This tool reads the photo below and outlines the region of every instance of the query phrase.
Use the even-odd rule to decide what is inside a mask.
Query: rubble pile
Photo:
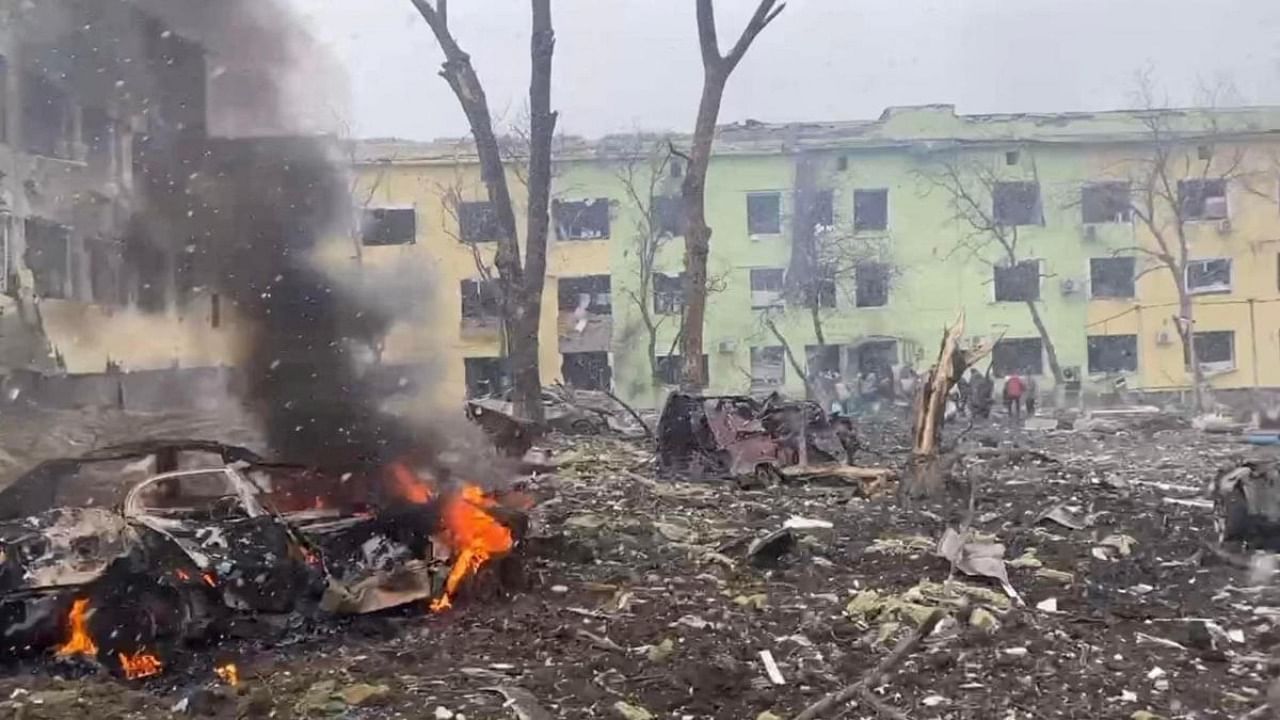
[[[710,482],[664,476],[652,443],[610,435],[545,438],[549,466],[523,481],[531,497],[521,565],[528,589],[449,613],[386,611],[322,625],[263,619],[252,633],[234,625],[216,651],[189,656],[186,668],[121,683],[99,674],[71,681],[56,661],[22,665],[0,683],[0,716],[62,717],[83,707],[118,708],[119,717],[169,717],[175,712],[220,717],[721,718],[870,717],[892,711],[919,718],[1236,718],[1263,707],[1275,676],[1272,649],[1280,639],[1280,586],[1274,582],[1276,562],[1249,538],[1219,540],[1226,511],[1220,496],[1274,480],[1273,449],[1244,444],[1239,437],[1115,418],[1113,430],[1013,430],[995,423],[948,429],[944,442],[956,452],[948,496],[901,508],[890,488],[870,494],[860,484],[795,482],[773,475],[762,483]],[[900,420],[876,417],[850,427],[883,469],[900,472],[910,460],[909,432]]]

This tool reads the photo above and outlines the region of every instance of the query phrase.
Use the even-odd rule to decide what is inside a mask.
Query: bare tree
[[[707,265],[710,249],[711,228],[707,224],[705,214],[705,185],[719,111],[727,80],[759,33],[785,8],[778,0],[761,0],[737,41],[726,55],[721,55],[712,0],[696,0],[696,15],[704,78],[692,143],[682,186],[685,216],[685,302],[681,352],[684,364],[681,383],[690,389],[705,385],[701,360],[703,352],[703,330],[708,289]]]
[[[476,146],[481,173],[495,217],[498,233],[494,265],[498,271],[508,356],[512,366],[516,413],[539,423],[543,418],[539,364],[539,332],[542,290],[545,282],[551,171],[551,152],[557,115],[550,109],[550,82],[555,41],[549,0],[531,0],[532,19],[529,124],[528,201],[526,211],[526,250],[522,262],[515,213],[505,173],[502,148],[495,133],[485,92],[466,52],[461,49],[448,26],[447,0],[411,0],[434,34],[445,56],[440,75],[448,82],[467,117]]]
[[[661,250],[674,237],[661,225],[659,205],[665,197],[663,185],[668,176],[672,158],[669,141],[664,138],[647,138],[637,136],[633,145],[622,153],[616,174],[635,217],[631,249],[636,259],[636,288],[627,288],[626,295],[638,312],[646,334],[646,346],[651,379],[659,376],[657,345],[659,331],[671,315],[657,311],[655,293],[655,279],[658,275],[657,266]]]
[[[960,233],[951,252],[959,251],[996,269],[1012,272],[1034,326],[1040,338],[1057,391],[1061,391],[1064,379],[1055,344],[1038,306],[1038,292],[1031,292],[1029,278],[1034,278],[1036,288],[1045,275],[1037,261],[1026,253],[1019,230],[1021,224],[1043,224],[1043,218],[1038,175],[1029,183],[1022,183],[1006,196],[1001,196],[1000,186],[1003,179],[990,164],[976,160],[966,161],[958,151],[944,156],[937,164],[936,171],[922,172],[920,177],[928,187],[942,191],[947,198]]]
[[[1220,222],[1220,230],[1228,230],[1226,195],[1233,186],[1251,192],[1245,145],[1228,142],[1233,138],[1220,127],[1218,115],[1211,107],[1192,114],[1159,109],[1148,83],[1143,81],[1139,90],[1145,109],[1138,115],[1145,137],[1135,157],[1122,161],[1117,169],[1127,181],[1127,207],[1126,211],[1150,237],[1152,245],[1137,244],[1116,251],[1138,253],[1149,261],[1138,273],[1166,270],[1177,292],[1178,312],[1172,319],[1177,330],[1191,381],[1193,406],[1197,411],[1204,410],[1204,373],[1196,351],[1194,297],[1188,278],[1193,223]],[[1188,126],[1187,117],[1198,117],[1198,123]]]

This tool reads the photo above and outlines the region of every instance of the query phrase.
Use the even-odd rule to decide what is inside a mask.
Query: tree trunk
[[[539,423],[543,420],[538,340],[545,267],[551,143],[556,117],[550,110],[550,77],[554,43],[549,0],[532,0],[531,72],[530,93],[531,123],[527,253],[526,263],[522,263],[515,215],[499,145],[492,123],[486,95],[467,53],[463,51],[449,30],[446,1],[439,0],[434,7],[426,0],[411,0],[434,34],[446,58],[439,73],[449,84],[467,118],[475,143],[481,174],[499,229],[494,263],[498,271],[507,353],[513,377],[516,414]]]
[[[700,51],[704,73],[704,80],[686,172],[682,185],[682,195],[685,206],[685,302],[681,351],[683,359],[682,385],[688,390],[706,386],[702,365],[704,320],[707,296],[707,265],[711,232],[705,218],[705,187],[717,120],[727,79],[756,37],[782,10],[775,0],[760,0],[755,11],[737,41],[725,56],[720,53],[712,0],[696,0],[695,7]]]
[[[781,345],[788,360],[791,365],[793,370],[804,382],[807,399],[813,399],[816,397],[813,385],[795,355],[790,345],[778,328],[772,319],[766,318],[765,323],[766,327],[770,330]]]
[[[530,107],[530,147],[528,181],[527,226],[524,281],[519,290],[517,313],[520,331],[514,334],[519,347],[512,347],[512,361],[515,365],[515,409],[518,415],[541,423],[544,418],[541,396],[542,388],[539,364],[539,337],[542,296],[545,281],[551,175],[551,152],[557,115],[550,109],[550,85],[555,39],[551,21],[550,0],[532,0]]]
[[[1047,327],[1044,322],[1034,301],[1027,301],[1026,304],[1043,345],[1049,366],[1050,372],[1054,382],[1054,391],[1055,405],[1061,408],[1065,395],[1064,378],[1054,343]]]
[[[1194,309],[1192,299],[1185,291],[1179,291],[1179,318],[1175,318],[1180,339],[1189,370],[1192,388],[1192,399],[1193,409],[1198,413],[1203,412],[1205,408],[1203,393],[1204,377],[1196,353],[1194,333]]]
[[[696,121],[692,147],[682,187],[682,194],[686,219],[684,231],[685,242],[684,265],[684,332],[681,347],[683,362],[682,385],[687,391],[705,386],[707,381],[702,372],[703,336],[707,291],[707,264],[712,231],[705,219],[705,185],[715,131],[715,126],[727,77],[716,68],[708,67],[704,74],[704,85]]]

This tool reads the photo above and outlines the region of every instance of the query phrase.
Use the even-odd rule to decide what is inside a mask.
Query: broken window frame
[[[457,203],[456,209],[460,241],[467,244],[476,243],[497,242],[502,237],[502,232],[498,222],[497,213],[492,203],[486,199],[479,201],[461,201]]]
[[[865,188],[853,190],[853,200],[854,214],[853,225],[855,233],[874,233],[887,231],[889,217],[888,196],[889,190],[885,188]]]
[[[592,315],[612,315],[611,288],[611,276],[607,274],[590,275],[558,278],[557,287],[558,308],[561,313],[575,313],[581,307],[585,313]],[[582,299],[584,295],[588,297],[588,303],[583,308]]]
[[[468,400],[488,396],[499,396],[506,392],[512,385],[512,376],[508,358],[492,356],[469,356],[463,358],[464,366],[464,381]],[[488,384],[489,392],[481,394],[482,383]],[[496,381],[497,387],[493,387]]]
[[[21,130],[23,149],[30,154],[44,157],[67,160],[75,160],[75,130],[77,109],[71,95],[65,87],[41,73],[31,70],[22,72],[23,89],[19,96],[22,105]]]
[[[612,389],[612,369],[608,351],[562,352],[561,375],[566,385],[575,389],[594,391],[607,391]],[[603,358],[603,365],[591,361]]]
[[[1185,286],[1187,294],[1194,295],[1229,293],[1233,291],[1233,265],[1232,258],[1226,257],[1204,258],[1187,261],[1185,269]],[[1212,281],[1216,277],[1220,277],[1225,274],[1225,281]],[[1202,281],[1193,286],[1193,281]]]
[[[1230,371],[1236,369],[1235,332],[1230,330],[1219,331],[1200,331],[1194,332],[1193,343],[1198,365],[1202,371],[1211,373]],[[1217,345],[1224,342],[1227,351],[1225,359],[1218,355],[1216,359],[1205,359],[1205,355]]]
[[[1098,375],[1108,375],[1128,373],[1136,373],[1138,368],[1138,336],[1134,334],[1116,334],[1112,335],[1087,335],[1087,366],[1089,374]]]
[[[750,236],[775,236],[782,234],[782,193],[775,191],[761,191],[746,193],[747,229]]]
[[[834,191],[829,189],[821,189],[813,192],[809,209],[810,215],[815,233],[821,233],[828,232],[834,228],[835,224],[834,197]]]
[[[1081,214],[1082,222],[1087,225],[1104,224],[1127,224],[1131,222],[1133,215],[1132,211],[1130,182],[1125,181],[1099,181],[1084,184],[1081,189]]]
[[[551,208],[552,221],[555,229],[555,236],[558,241],[579,241],[606,240],[610,238],[610,224],[611,204],[608,198],[600,197],[578,200],[553,200]]]
[[[389,207],[365,208],[361,214],[360,231],[362,245],[366,247],[379,247],[416,244],[417,222],[416,210],[413,206]]]
[[[763,309],[780,308],[785,305],[784,295],[785,291],[785,270],[781,268],[750,268],[749,273],[749,280],[751,296],[751,307],[756,310]]]
[[[1039,181],[998,181],[992,184],[992,220],[1002,227],[1028,226],[1043,226],[1045,223],[1041,190]]]
[[[658,315],[682,315],[684,306],[684,273],[669,275],[664,273],[654,272],[651,277],[652,281],[653,303],[654,313]]]
[[[469,321],[477,321],[500,320],[502,316],[501,288],[497,279],[464,279],[459,282],[461,303],[461,316],[464,322]]]
[[[33,290],[37,297],[48,299],[71,299],[74,293],[71,263],[72,243],[72,229],[68,226],[38,217],[24,218],[24,233],[25,241],[24,264],[31,273],[34,285]]]
[[[233,507],[241,512],[244,518],[260,517],[264,512],[243,489],[228,469],[222,468],[177,471],[155,476],[134,487],[127,495],[125,501],[125,514],[130,516],[139,514],[151,517],[213,521],[215,509],[227,510]],[[222,485],[218,494],[196,493],[189,488],[201,478],[219,481]],[[154,496],[148,497],[151,491],[165,495],[168,500],[188,499],[194,503],[175,506],[157,504]],[[234,506],[225,505],[226,499],[234,499]]]
[[[786,375],[786,363],[785,348],[779,344],[770,346],[754,346],[750,348],[750,361],[751,385],[753,389],[776,389],[785,385]]]
[[[1015,338],[1005,337],[996,342],[991,353],[991,371],[994,377],[1004,378],[1014,371],[1023,376],[1038,376],[1044,374],[1044,360],[1043,343],[1041,337],[1023,337]]]
[[[684,201],[682,195],[674,196],[653,196],[650,211],[650,221],[651,231],[655,237],[680,237],[684,236],[683,225],[685,221],[684,212]]]
[[[855,267],[855,307],[860,308],[869,308],[886,307],[889,303],[891,284],[890,269],[887,263],[873,261],[859,262]]]
[[[1136,258],[1132,256],[1090,257],[1090,297],[1096,299],[1133,299],[1136,295]]]
[[[836,309],[838,305],[838,286],[836,280],[834,267],[827,265],[818,267],[816,276],[812,281],[809,290],[809,301],[808,306],[815,304],[820,309]]]
[[[683,371],[683,357],[678,354],[657,356],[655,364],[657,375],[654,379],[657,383],[668,386],[681,386]],[[701,373],[702,383],[699,387],[706,387],[710,380],[708,355],[704,353],[701,357]]]
[[[1041,300],[1041,272],[1039,259],[1023,259],[1014,264],[999,264],[993,266],[993,302],[1032,302]],[[1030,283],[1025,279],[1018,278],[1017,275],[1034,273],[1034,283]],[[1026,293],[1019,292],[1020,288],[1025,289]]]
[[[1192,178],[1179,180],[1177,185],[1178,205],[1181,211],[1181,219],[1185,222],[1219,222],[1230,218],[1230,209],[1227,182],[1226,178]]]

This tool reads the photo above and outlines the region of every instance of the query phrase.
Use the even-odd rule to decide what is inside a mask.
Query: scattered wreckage
[[[468,418],[488,434],[500,452],[512,457],[522,457],[545,432],[552,431],[568,435],[593,435],[611,432],[635,436],[648,434],[648,428],[641,417],[611,393],[570,388],[559,384],[542,389],[541,397],[545,422],[540,426],[516,413],[511,390],[500,394],[476,398],[467,401],[465,411]]]
[[[501,498],[473,484],[441,485],[426,471],[401,462],[363,472],[332,473],[302,466],[266,462],[247,449],[197,441],[159,441],[96,451],[82,458],[47,461],[0,493],[0,649],[15,655],[57,646],[59,655],[85,655],[130,678],[160,673],[166,656],[183,642],[219,635],[236,613],[362,614],[416,602],[445,610],[465,579],[491,559],[506,557],[523,534],[522,510],[503,506]]]
[[[851,422],[846,418],[830,417],[817,402],[787,400],[775,393],[761,400],[746,395],[704,396],[673,392],[668,398],[657,427],[659,473],[669,477],[679,476],[700,479],[730,477],[742,479],[757,478],[796,481],[833,480],[840,483],[878,484],[892,480],[895,474],[889,469],[851,467],[859,445]]]

